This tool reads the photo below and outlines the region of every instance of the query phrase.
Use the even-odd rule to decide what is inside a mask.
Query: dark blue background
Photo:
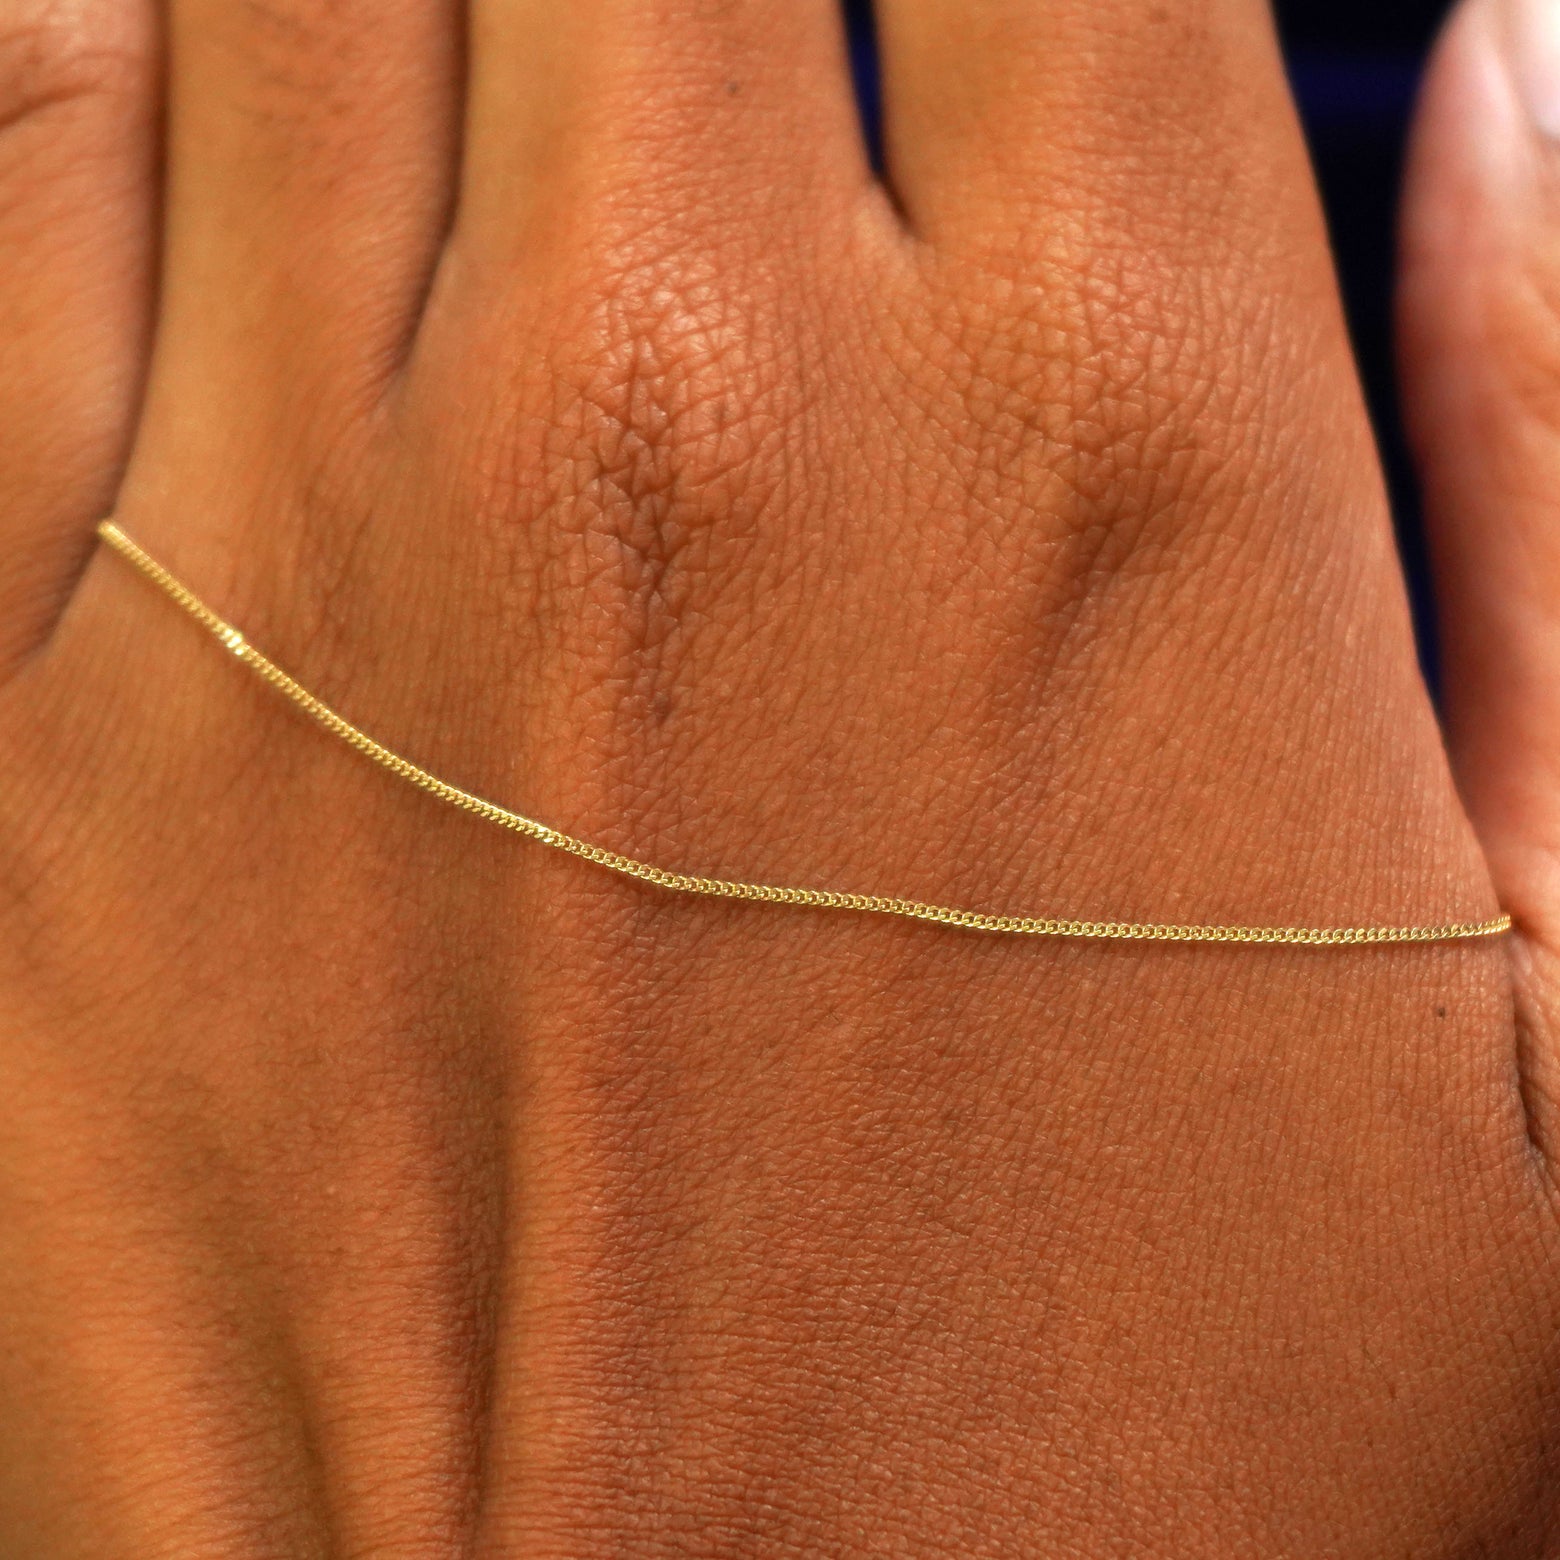
[[[1392,490],[1400,537],[1428,666],[1433,672],[1428,600],[1415,485],[1399,427],[1391,338],[1391,308],[1395,221],[1405,133],[1425,55],[1448,8],[1441,0],[1280,0],[1277,9],[1295,90],[1310,141],[1331,224],[1346,304]],[[864,104],[869,122],[877,112],[867,23],[870,0],[845,0],[856,35]]]
[[[1399,426],[1392,346],[1391,304],[1396,213],[1404,136],[1425,56],[1449,7],[1425,0],[1280,0],[1278,10],[1289,53],[1291,75],[1316,161],[1356,346],[1385,461],[1426,667],[1434,682],[1435,662],[1430,603],[1415,484]]]

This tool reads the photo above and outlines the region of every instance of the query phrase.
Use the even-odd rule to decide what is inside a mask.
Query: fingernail
[[[1543,134],[1560,140],[1560,0],[1505,0],[1509,20],[1505,39],[1512,75],[1532,121]]]

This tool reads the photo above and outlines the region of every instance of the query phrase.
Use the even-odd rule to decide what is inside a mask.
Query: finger
[[[1221,234],[1230,245],[1247,245],[1254,223],[1276,233],[1297,215],[1307,242],[1317,242],[1308,175],[1267,7],[1258,0],[1173,0],[1158,6],[1119,0],[882,0],[880,17],[889,168],[895,188],[915,227],[943,244],[1020,243],[1045,253],[1085,235],[1096,245],[1124,237],[1145,254],[1162,253],[1186,234]]]
[[[167,289],[154,394],[165,363],[187,392],[193,375],[220,404],[254,406],[258,370],[289,381],[291,404],[312,410],[308,387],[324,377],[371,393],[394,367],[410,335],[447,222],[456,172],[460,44],[457,0],[385,0],[371,7],[300,0],[172,0]]]
[[[140,385],[151,302],[154,215],[155,27],[151,0],[93,0],[64,6],[52,0],[13,0],[0,11],[0,680],[48,631],[89,545],[93,525],[111,506]]]
[[[1526,983],[1535,1022],[1527,1075],[1537,1128],[1552,1147],[1560,1142],[1560,1073],[1555,1062],[1560,993],[1560,9],[1549,0],[1472,0],[1455,19],[1441,48],[1420,114],[1405,216],[1401,313],[1407,400],[1424,471],[1442,617],[1447,724],[1460,782],[1503,900],[1518,919],[1535,978]]]
[[[612,201],[649,241],[670,247],[749,234],[771,254],[828,228],[827,215],[872,186],[850,81],[843,25],[836,0],[589,0],[565,6],[546,0],[474,0],[471,42],[471,95],[459,233],[466,254],[506,267],[518,254],[577,238],[578,229],[556,218],[560,211]]]

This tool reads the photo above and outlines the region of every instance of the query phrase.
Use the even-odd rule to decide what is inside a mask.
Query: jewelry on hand
[[[260,678],[318,724],[386,770],[453,807],[629,878],[686,895],[878,914],[990,933],[1056,938],[1187,943],[1245,943],[1319,946],[1434,943],[1499,936],[1511,930],[1511,917],[1433,925],[1327,927],[1172,924],[1077,920],[978,912],[891,897],[713,879],[669,870],[582,840],[457,788],[382,745],[309,691],[268,658],[110,520],[97,527],[101,539],[188,614]]]

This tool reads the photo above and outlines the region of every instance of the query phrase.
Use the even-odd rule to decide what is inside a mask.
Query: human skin
[[[1560,1266],[1554,1102],[1557,542],[1553,152],[1519,109],[1503,9],[1470,10],[1444,53],[1420,145],[1405,314],[1447,588],[1451,764],[1417,670],[1381,483],[1269,19],[1247,0],[884,0],[890,194],[863,157],[832,0],[473,0],[468,18],[433,0],[172,0],[161,26],[134,0],[12,0],[0,28],[0,1346],[0,1551],[7,1560],[915,1556],[1544,1556],[1558,1553]],[[1333,949],[1066,944],[657,893],[500,833],[395,782],[296,716],[90,537],[105,510],[311,688],[439,775],[614,848],[694,871],[1078,917],[1333,925],[1519,916],[1503,942]]]

